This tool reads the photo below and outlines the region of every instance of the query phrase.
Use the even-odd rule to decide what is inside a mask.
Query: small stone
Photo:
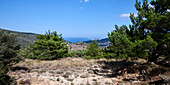
[[[84,74],[79,77],[84,78],[90,77],[89,76],[89,74],[87,73],[85,74]]]
[[[94,71],[93,70],[89,70],[88,73],[93,74],[94,74]]]
[[[79,75],[78,73],[77,73],[75,73],[73,74],[76,79]]]
[[[21,73],[26,73],[26,71],[24,70],[20,70]]]
[[[68,78],[67,80],[72,82],[74,79],[72,78]]]
[[[56,74],[55,77],[59,77],[61,75]]]
[[[95,77],[97,76],[93,74],[90,76]]]
[[[152,62],[149,64],[153,65],[156,63]]]
[[[66,74],[63,75],[64,78],[68,78],[70,76]]]
[[[160,78],[165,81],[168,82],[170,81],[170,76],[162,75],[160,75]]]
[[[69,75],[73,72],[70,71],[66,71],[68,72],[65,72],[65,74]]]
[[[91,68],[87,69],[87,71],[94,70],[90,67]]]
[[[75,69],[74,68],[70,68],[70,71],[75,72]]]
[[[80,67],[75,68],[78,70],[82,70],[82,68]]]
[[[64,72],[60,70],[56,71],[57,74],[63,74]]]
[[[20,79],[17,81],[19,85],[21,84],[25,84],[25,83],[24,79]]]

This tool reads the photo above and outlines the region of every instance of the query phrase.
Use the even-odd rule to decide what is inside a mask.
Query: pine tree
[[[133,49],[134,54],[133,52],[134,56],[133,54],[134,58],[135,56],[139,58],[143,58],[148,59],[148,57],[151,57],[152,51],[156,49],[157,43],[157,42],[153,40],[153,39],[150,35],[146,35],[148,36],[143,40],[135,40],[134,45],[135,43],[135,47]]]
[[[1,34],[0,39],[0,60],[1,62],[0,63],[2,63],[6,66],[10,66],[20,61],[21,57],[19,55],[18,57],[18,52],[20,48],[20,45],[18,45],[17,40],[16,36],[17,37],[15,34],[7,34],[6,32],[0,31],[0,36]]]
[[[119,55],[128,57],[129,56],[133,57],[137,56],[136,57],[148,58],[148,61],[151,62],[156,62],[157,58],[162,55],[164,55],[168,57],[170,56],[170,50],[168,49],[170,45],[170,41],[169,37],[170,33],[170,11],[169,13],[170,7],[170,0],[153,0],[149,3],[154,7],[152,7],[149,5],[147,0],[143,0],[143,3],[139,2],[141,1],[136,0],[136,2],[135,7],[138,12],[138,16],[136,17],[135,18],[134,14],[130,14],[130,17],[132,24],[131,26],[130,24],[128,29],[127,26],[123,25],[119,28],[117,27],[119,26],[115,26],[116,30],[112,32],[108,35],[111,42],[111,44],[106,52],[113,53],[114,53],[114,56],[118,56],[121,57]],[[129,51],[129,52],[126,52],[126,50]],[[125,42],[126,40],[126,43],[122,43]]]
[[[38,40],[34,42],[34,43],[30,45],[30,53],[28,54],[28,58],[38,59],[47,60],[56,59],[61,58],[66,56],[68,52],[68,47],[67,47],[65,42],[64,44],[64,39],[62,38],[62,34],[58,35],[56,31],[52,32],[52,34],[49,30],[45,35],[40,35],[36,36]]]
[[[15,64],[21,60],[21,58],[22,57],[18,56],[18,52],[20,48],[20,45],[18,45],[16,37],[17,37],[16,35],[12,34],[7,34],[6,32],[0,31],[0,85],[8,85],[12,84],[12,80],[7,74],[12,65]]]
[[[168,50],[170,41],[167,40],[166,43],[164,40],[168,38],[167,35],[169,35],[170,27],[170,12],[167,10],[170,10],[170,0],[153,0],[149,3],[154,7],[152,7],[149,5],[147,0],[143,0],[143,1],[142,5],[141,2],[137,0],[136,1],[135,7],[138,12],[138,16],[136,17],[135,18],[133,14],[131,14],[131,22],[134,24],[129,26],[131,27],[128,28],[132,29],[127,33],[132,37],[132,40],[137,39],[141,39],[139,40],[145,39],[148,34],[153,38],[153,40],[157,42],[158,44],[155,50],[150,50],[150,55],[151,55],[148,60],[148,61],[155,62],[159,56],[164,55],[169,56],[170,51]],[[136,38],[137,37],[139,38]]]
[[[119,28],[116,24],[115,26],[116,30],[115,30],[110,33],[108,33],[109,40],[111,43],[107,48],[106,53],[110,55],[112,52],[112,56],[110,57],[118,57],[123,58],[132,57],[133,53],[132,50],[134,47],[134,43],[130,41],[126,33],[127,29],[128,28],[124,25]]]
[[[97,42],[97,41],[94,40],[92,44],[91,42],[90,44],[87,48],[87,50],[86,55],[90,56],[94,58],[99,56],[100,55],[100,51],[99,47],[100,47]]]

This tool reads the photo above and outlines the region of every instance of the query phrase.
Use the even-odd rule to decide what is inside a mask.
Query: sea
[[[74,43],[81,41],[87,41],[91,39],[87,38],[77,37],[65,37],[64,40]]]

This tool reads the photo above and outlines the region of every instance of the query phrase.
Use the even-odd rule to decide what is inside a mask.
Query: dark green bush
[[[111,43],[105,50],[107,52],[103,55],[105,55],[105,58],[111,58],[115,57],[120,58],[145,58],[145,59],[149,58],[151,54],[150,52],[156,48],[157,44],[157,42],[153,40],[151,36],[147,35],[147,36],[145,39],[141,40],[137,40],[131,41],[131,37],[128,36],[126,32],[127,32],[128,28],[127,30],[126,26],[121,26],[119,29],[118,26],[115,26],[116,30],[115,30],[108,34],[109,39]]]
[[[71,57],[84,57],[86,55],[86,51],[84,50],[69,50],[68,56]]]
[[[151,4],[148,3],[148,0],[143,0],[143,2],[139,1],[141,0],[136,0],[136,2],[135,7],[138,12],[136,17],[134,14],[130,14],[130,18],[132,23],[132,25],[129,25],[129,29],[126,25],[123,25],[119,28],[116,24],[115,28],[117,29],[108,34],[111,45],[106,49],[104,50],[106,51],[105,56],[108,57],[123,57],[127,58],[129,57],[133,58],[135,57],[136,58],[141,57],[139,58],[144,58],[148,59],[148,62],[156,62],[158,57],[162,55],[168,56],[165,58],[169,57],[170,49],[169,51],[170,35],[170,12],[168,12],[168,10],[170,6],[170,0],[153,0],[149,3]],[[150,5],[154,6],[153,7],[149,6]]]
[[[9,76],[7,74],[9,70],[8,70],[7,66],[5,66],[2,64],[0,64],[0,85],[13,85],[14,84],[14,80]]]
[[[94,59],[90,56],[85,56],[86,59],[89,59],[87,60]]]
[[[57,78],[57,81],[60,81],[60,78]]]
[[[127,38],[126,30],[127,28],[125,26],[121,26],[119,29],[117,25],[115,26],[116,30],[115,30],[110,33],[108,33],[108,36],[111,43],[107,48],[106,51],[106,55],[108,58],[117,57],[122,58],[126,58],[131,56],[132,58],[133,52],[132,50],[135,46],[135,44],[129,40],[128,36]]]
[[[90,44],[87,48],[86,55],[89,56],[96,58],[94,57],[100,56],[100,48],[98,47],[100,47],[97,42],[97,41],[94,40],[92,44],[91,42]]]

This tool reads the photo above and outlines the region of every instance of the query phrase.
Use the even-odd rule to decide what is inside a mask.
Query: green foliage
[[[105,53],[102,55],[103,57],[108,59],[112,58],[116,58],[116,54],[112,52],[111,53],[111,49],[110,51],[107,47],[107,49],[105,49]]]
[[[84,57],[86,55],[86,51],[84,50],[69,50],[68,56],[71,57]]]
[[[16,37],[16,35],[12,34],[8,34],[2,31],[0,31],[0,36],[1,34],[0,39],[0,59],[1,63],[3,63],[6,67],[7,65],[11,66],[11,65],[16,63],[20,61],[21,57],[20,59],[20,56],[17,55],[19,48],[20,50],[20,45],[18,45]]]
[[[135,45],[136,45],[133,50],[134,52],[134,56],[136,56],[142,58],[146,58],[146,60],[149,56],[150,58],[152,54],[152,50],[156,49],[157,43],[157,42],[152,39],[151,36],[148,35],[144,40],[137,40],[135,41]]]
[[[143,0],[143,1],[142,5],[141,2],[137,0],[136,1],[135,7],[138,12],[138,16],[136,17],[135,18],[132,14],[131,17],[130,17],[133,24],[133,25],[130,26],[131,31],[134,31],[130,33],[127,34],[134,34],[137,29],[138,33],[136,33],[136,35],[138,38],[139,39],[145,39],[149,33],[153,39],[153,40],[157,42],[158,44],[155,49],[151,50],[149,50],[151,57],[150,56],[148,61],[156,62],[157,58],[161,55],[165,55],[169,56],[170,51],[165,46],[165,45],[168,46],[168,43],[170,41],[166,41],[164,42],[164,39],[169,38],[167,37],[165,38],[164,36],[169,34],[170,28],[170,12],[168,12],[168,9],[170,9],[170,0],[153,0],[149,3],[154,7],[150,7],[147,0]],[[133,38],[136,36],[134,35],[130,36]],[[165,42],[166,42],[167,42],[166,45]]]
[[[67,56],[68,52],[68,47],[67,47],[65,42],[64,44],[64,38],[63,40],[61,33],[59,36],[56,31],[52,32],[52,34],[49,30],[45,35],[40,35],[36,36],[38,40],[36,41],[32,44],[30,46],[29,50],[30,52],[27,57],[30,58],[35,59],[50,60],[55,59],[62,58],[66,56]]]
[[[121,26],[119,29],[117,25],[116,26],[115,25],[116,29],[117,30],[115,30],[110,33],[108,33],[108,36],[111,43],[107,48],[106,50],[105,48],[106,52],[105,57],[108,58],[118,57],[119,58],[127,58],[129,57],[134,58],[138,58],[138,57],[142,58],[146,58],[150,57],[151,54],[152,56],[152,50],[156,49],[157,44],[156,40],[155,42],[149,34],[145,39],[141,40],[137,39],[133,41],[131,41],[131,36],[130,38],[128,34],[127,36],[127,31],[126,26]]]
[[[39,34],[30,33],[20,32],[13,31],[7,30],[5,30],[0,28],[0,31],[6,32],[8,34],[13,33],[11,34],[16,34],[17,36],[17,40],[20,45],[21,43],[21,48],[26,48],[27,47],[36,40],[38,39],[34,36]]]
[[[92,41],[94,42],[92,44],[91,42],[87,48],[87,50],[69,50],[68,56],[73,57],[86,57],[84,58],[88,59],[101,58],[103,56],[101,55],[102,53],[100,49],[100,46],[98,45],[96,41]]]
[[[157,58],[161,55],[169,56],[170,50],[168,49],[170,41],[169,35],[170,27],[170,12],[168,12],[168,9],[170,9],[170,0],[153,0],[149,3],[154,7],[150,7],[147,0],[143,0],[143,3],[139,2],[141,1],[136,0],[136,2],[135,7],[138,12],[138,16],[136,17],[135,18],[134,14],[130,14],[130,18],[132,23],[132,25],[129,25],[129,29],[127,26],[123,25],[119,28],[117,25],[115,26],[116,30],[108,34],[109,39],[111,43],[111,44],[106,50],[106,54],[104,54],[108,57],[135,57],[148,58],[148,61],[151,61],[156,62]]]
[[[9,76],[7,75],[8,71],[8,70],[7,66],[5,66],[2,64],[0,64],[0,85],[13,85],[14,83],[13,84],[13,79]]]
[[[17,55],[19,48],[20,50],[20,45],[17,44],[17,42],[16,35],[12,34],[7,34],[6,32],[2,31],[0,31],[0,85],[11,85],[13,81],[7,74],[8,73],[8,69],[14,64],[20,61],[21,59],[21,57]]]
[[[57,78],[57,81],[60,81],[60,78]]]
[[[94,59],[90,56],[85,56],[86,59],[89,59],[87,60]]]
[[[92,44],[91,42],[90,44],[87,48],[86,55],[88,56],[95,57],[100,56],[100,51],[99,47],[101,47],[96,43],[98,42],[94,40]]]
[[[116,30],[111,32],[112,33],[108,33],[108,36],[111,43],[108,47],[107,49],[108,57],[113,57],[117,56],[115,57],[125,58],[133,55],[132,49],[133,49],[135,45],[133,44],[135,43],[131,42],[127,36],[126,32],[126,28],[128,27],[124,26],[121,26],[119,29],[117,25],[115,26]]]

